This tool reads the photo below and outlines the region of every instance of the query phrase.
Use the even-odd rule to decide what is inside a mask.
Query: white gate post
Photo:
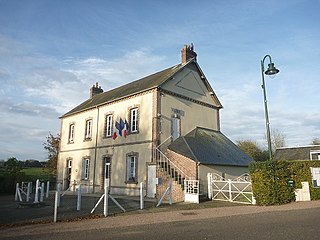
[[[40,202],[43,202],[44,194],[44,182],[41,183],[40,194]]]
[[[34,203],[39,203],[39,187],[40,183],[38,178],[36,181],[35,197]]]
[[[48,199],[49,195],[50,181],[47,181],[46,195],[46,199],[47,197]]]
[[[144,207],[144,193],[143,195],[144,189],[144,185],[142,181],[140,184],[140,209],[142,210]]]
[[[81,185],[80,183],[78,187],[77,200],[77,211],[80,211],[81,209]]]
[[[208,188],[208,198],[211,199],[212,199],[212,174],[210,173],[207,174]]]
[[[232,190],[231,179],[228,179],[229,193],[229,201],[232,202]]]

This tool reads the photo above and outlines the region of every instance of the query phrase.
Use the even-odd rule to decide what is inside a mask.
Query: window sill
[[[125,181],[125,184],[133,184],[137,185],[139,183],[136,181]]]

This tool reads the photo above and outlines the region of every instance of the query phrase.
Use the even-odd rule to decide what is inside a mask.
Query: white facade
[[[88,192],[98,192],[102,190],[107,164],[111,193],[131,195],[139,195],[139,182],[153,182],[148,180],[148,166],[155,164],[154,147],[167,140],[168,144],[173,140],[169,138],[173,135],[178,137],[187,133],[197,126],[220,130],[219,115],[219,110],[221,106],[196,63],[191,62],[162,85],[121,99],[96,106],[90,109],[61,117],[61,143],[58,164],[58,172],[57,181],[62,182],[65,189],[74,183],[87,186]],[[120,119],[129,123],[128,136],[120,136],[115,126],[116,122],[120,123]],[[113,138],[116,131],[117,137]],[[110,121],[112,126],[110,131]]]

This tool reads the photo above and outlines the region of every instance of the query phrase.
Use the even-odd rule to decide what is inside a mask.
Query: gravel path
[[[29,235],[33,235],[42,233],[46,233],[50,234],[56,232],[80,231],[84,229],[89,230],[95,230],[120,227],[143,225],[165,222],[190,221],[197,219],[205,219],[248,214],[252,214],[264,212],[286,211],[302,209],[320,208],[320,200],[316,201],[304,202],[296,202],[279,206],[270,206],[266,207],[262,206],[252,206],[250,205],[215,208],[195,209],[149,213],[137,212],[137,214],[125,215],[96,219],[91,219],[73,222],[65,222],[44,224],[40,224],[0,229],[0,237],[7,237]]]

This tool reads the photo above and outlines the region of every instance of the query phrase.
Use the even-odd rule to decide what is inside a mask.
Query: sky
[[[320,0],[298,0],[240,1],[236,0],[184,1],[152,1],[44,0],[0,0],[0,160],[15,157],[20,160],[33,159],[44,160],[48,157],[43,145],[50,131],[54,135],[59,134],[60,124],[59,117],[79,104],[89,98],[89,88],[98,81],[106,91],[174,65],[181,62],[180,51],[185,44],[193,43],[198,56],[197,60],[224,108],[220,111],[221,117],[221,131],[234,142],[245,140],[255,141],[262,147],[266,147],[266,137],[263,95],[261,84],[261,61],[268,53],[280,72],[274,79],[265,76],[271,130],[284,134],[286,146],[298,146],[309,145],[314,138],[320,138],[320,80]],[[265,68],[269,64],[266,59]]]

